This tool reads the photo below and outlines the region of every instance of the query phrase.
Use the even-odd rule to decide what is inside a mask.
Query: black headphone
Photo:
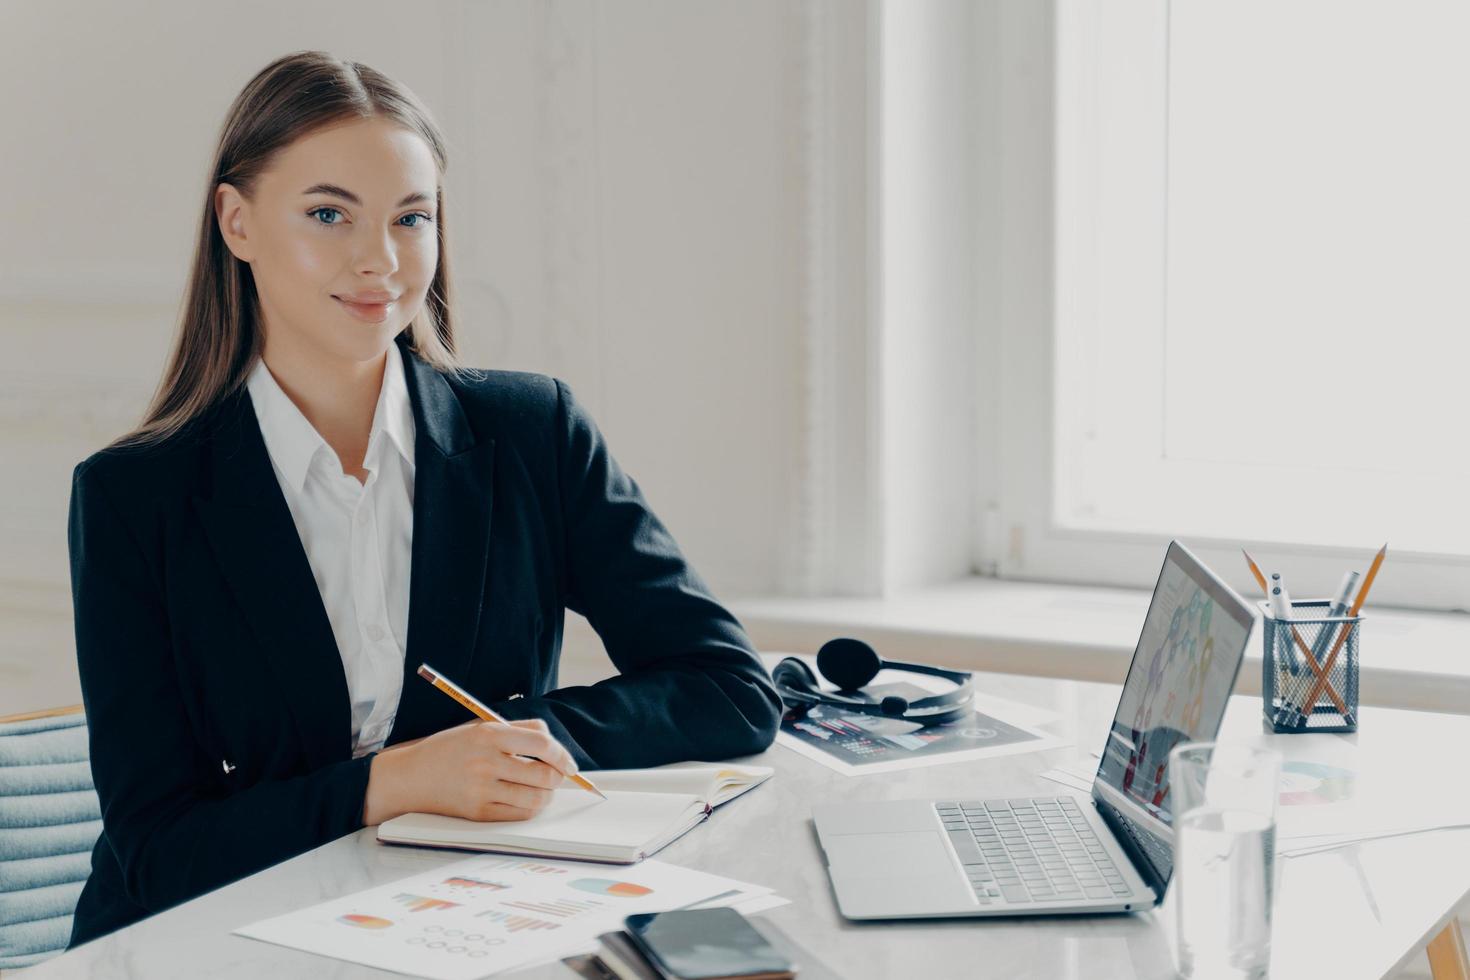
[[[817,654],[817,665],[822,677],[838,686],[838,692],[822,691],[816,676],[805,662],[795,657],[783,658],[772,671],[772,678],[786,706],[804,711],[818,705],[839,708],[849,713],[885,716],[919,723],[927,727],[955,721],[967,716],[973,691],[971,674],[926,665],[884,661],[865,641],[849,638],[835,638],[824,643]],[[910,702],[902,697],[890,695],[877,702],[864,701],[852,696],[871,681],[883,667],[942,677],[956,684],[956,689]]]

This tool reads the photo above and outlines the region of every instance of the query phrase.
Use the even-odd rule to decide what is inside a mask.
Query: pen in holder
[[[1359,702],[1359,630],[1363,616],[1328,616],[1331,600],[1292,600],[1293,619],[1283,621],[1272,617],[1269,602],[1262,601],[1264,642],[1262,686],[1264,716],[1275,732],[1352,732],[1357,730],[1356,714]]]

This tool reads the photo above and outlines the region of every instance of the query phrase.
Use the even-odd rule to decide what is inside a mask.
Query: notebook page
[[[638,849],[688,820],[691,813],[702,811],[702,802],[692,794],[680,794],[610,791],[605,801],[581,789],[557,789],[549,806],[528,820],[479,822],[437,814],[411,813],[395,818],[382,825],[381,831],[399,837],[451,843],[525,845],[561,851],[575,851],[584,846]]]
[[[584,771],[584,775],[602,790],[635,791],[653,793],[669,793],[693,795],[714,805],[718,805],[769,778],[773,771],[770,767],[681,762],[655,768]]]
[[[581,772],[604,792],[615,791],[690,795],[703,799],[712,791],[716,772],[715,767],[689,768],[660,768],[585,771]],[[568,782],[562,786],[569,787],[576,785]]]

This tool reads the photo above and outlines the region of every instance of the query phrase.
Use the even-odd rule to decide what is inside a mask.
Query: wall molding
[[[876,225],[878,184],[874,178],[875,153],[878,1],[811,0],[803,7],[802,124],[802,269],[800,323],[802,361],[797,474],[792,489],[795,532],[781,561],[785,591],[797,595],[865,595],[877,592],[880,577],[879,428],[877,421]]]

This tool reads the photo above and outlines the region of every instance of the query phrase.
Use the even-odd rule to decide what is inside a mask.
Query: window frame
[[[1057,460],[1055,379],[1057,375],[1058,325],[1088,314],[1072,284],[1087,276],[1085,231],[1077,217],[1088,210],[1086,153],[1079,152],[1094,121],[1076,94],[1099,67],[1089,25],[1101,15],[1098,0],[1053,0],[1038,16],[1051,22],[1036,32],[1040,49],[1005,56],[1031,62],[1027,72],[1006,72],[994,137],[1001,142],[1001,201],[994,236],[1002,294],[982,376],[995,385],[999,398],[980,401],[981,424],[995,431],[998,457],[981,460],[978,487],[990,489],[975,536],[974,567],[1008,579],[1148,589],[1156,579],[1168,537],[1151,533],[1087,529],[1063,525],[1055,516]],[[1382,541],[1353,541],[1338,547],[1183,535],[1178,536],[1249,602],[1262,598],[1240,552],[1244,547],[1266,571],[1281,569],[1298,599],[1329,595],[1347,568],[1364,571]],[[1396,551],[1390,540],[1388,557],[1368,605],[1465,612],[1470,605],[1470,557]],[[1144,0],[1166,19],[1169,0]],[[1036,120],[1037,107],[1051,111],[1048,120]]]

